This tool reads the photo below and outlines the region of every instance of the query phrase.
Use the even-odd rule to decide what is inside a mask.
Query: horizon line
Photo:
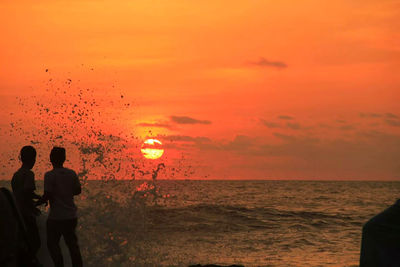
[[[326,179],[311,179],[307,178],[303,179],[285,178],[280,179],[274,178],[251,179],[235,178],[224,179],[218,178],[176,178],[172,179],[164,178],[160,178],[155,181],[323,181],[330,182],[328,181],[349,182],[400,182],[400,178],[396,179],[379,179],[381,180],[373,179],[330,179],[332,178]],[[150,179],[115,179],[111,180],[93,179],[87,179],[87,181],[101,181],[105,182],[120,181],[150,181],[153,179],[149,178]],[[11,179],[0,179],[0,181],[11,181]],[[43,181],[43,179],[35,179],[35,181]]]

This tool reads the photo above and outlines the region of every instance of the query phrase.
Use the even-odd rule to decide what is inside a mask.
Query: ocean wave
[[[355,224],[354,219],[350,216],[331,214],[322,212],[308,211],[286,211],[273,208],[251,208],[240,206],[205,204],[200,204],[196,205],[191,205],[177,208],[159,207],[152,207],[148,209],[147,214],[148,218],[154,227],[164,229],[180,231],[184,230],[189,231],[220,231],[226,229],[230,231],[259,230],[278,228],[283,226],[305,230],[313,230],[309,227],[320,228],[324,228],[332,226],[337,226],[337,224]]]

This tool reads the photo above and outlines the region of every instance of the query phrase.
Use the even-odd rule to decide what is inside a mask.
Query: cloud
[[[286,68],[288,67],[286,63],[279,61],[271,61],[263,57],[260,57],[258,61],[252,62],[251,63],[251,64],[262,67],[266,67],[281,68]]]
[[[286,125],[287,127],[294,130],[298,130],[302,128],[301,127],[299,123],[292,123],[288,122]]]
[[[400,127],[400,117],[395,114],[389,112],[387,113],[382,114],[380,113],[360,113],[360,117],[365,118],[382,118],[382,119],[387,125],[395,127]]]
[[[292,158],[297,170],[301,173],[306,172],[314,173],[317,177],[322,175],[340,178],[364,178],[368,177],[381,178],[392,178],[398,176],[399,167],[398,160],[400,156],[400,152],[397,148],[400,144],[400,136],[395,136],[383,133],[376,133],[357,140],[347,140],[338,138],[331,140],[315,140],[305,137],[298,137],[289,142],[278,145],[267,145],[263,147],[261,152],[265,155],[270,156],[288,157]]]
[[[282,126],[280,124],[272,122],[269,122],[263,119],[261,119],[261,123],[265,126],[269,128],[281,128]]]
[[[256,164],[253,168],[258,168],[261,173],[263,170],[263,166],[269,166],[265,169],[266,173],[270,173],[270,168],[274,168],[273,162],[278,164],[274,172],[283,177],[290,178],[291,173],[303,175],[310,178],[314,177],[320,179],[328,178],[339,179],[383,179],[399,177],[400,167],[398,163],[400,156],[400,136],[376,131],[364,131],[356,133],[355,138],[337,138],[331,139],[321,138],[314,138],[310,136],[292,136],[274,132],[274,136],[284,141],[277,144],[266,140],[261,144],[247,147],[245,151],[247,157],[254,156],[248,162]],[[239,155],[242,151],[236,151]],[[273,159],[281,159],[276,161]]]
[[[183,135],[169,135],[165,136],[160,136],[162,139],[174,142],[191,142],[195,143],[204,142],[210,142],[211,140],[207,137],[195,137]]]
[[[353,130],[356,128],[352,125],[344,125],[340,127],[339,128],[339,129],[345,131]]]
[[[185,116],[172,116],[170,117],[172,121],[178,124],[211,124],[211,121],[207,120],[200,120]]]
[[[293,120],[294,118],[290,116],[285,115],[282,115],[278,116],[278,119],[287,120]]]
[[[399,119],[399,116],[396,115],[392,113],[387,113],[385,114],[387,118],[392,119]]]
[[[273,133],[274,136],[285,141],[295,141],[296,139],[296,137],[292,136],[279,133]]]
[[[180,135],[160,135],[155,138],[171,142],[163,144],[166,147],[178,149],[187,149],[188,145],[199,149],[203,151],[234,151],[238,152],[242,154],[246,152],[246,151],[250,151],[253,146],[257,143],[257,139],[242,135],[238,135],[234,137],[232,141],[226,140],[211,140],[210,138],[202,136],[192,137],[194,136]]]
[[[361,113],[359,114],[361,118],[380,118],[385,117],[389,119],[399,119],[400,117],[395,114],[388,112],[384,114],[382,113]]]
[[[196,137],[185,135],[157,135],[155,138],[163,141],[164,147],[165,148],[188,151],[186,150],[189,148],[196,148],[202,150],[214,150],[218,149],[217,144],[210,139],[210,138],[202,136],[196,136]]]
[[[382,117],[382,114],[378,113],[361,113],[358,115],[362,118],[378,118]]]
[[[205,120],[200,120],[196,119],[186,116],[170,116],[170,121],[149,122],[144,122],[136,124],[137,126],[148,127],[154,127],[170,129],[174,128],[174,126],[170,124],[172,123],[181,124],[211,124],[211,121]]]
[[[321,128],[326,129],[330,129],[333,127],[325,123],[320,123],[317,125]]]
[[[302,130],[311,129],[314,127],[308,126],[306,127],[301,125],[300,123],[294,122],[289,122],[294,119],[293,117],[289,116],[282,115],[282,116],[277,117],[282,120],[289,120],[286,124],[282,124],[264,120],[265,119],[260,119],[260,120],[262,124],[263,125],[269,128],[276,128],[296,130]]]
[[[400,127],[400,120],[389,119],[385,121],[387,122],[386,123],[391,126],[398,127]]]
[[[233,140],[226,144],[221,147],[223,149],[228,150],[232,150],[244,152],[248,150],[255,142],[254,138],[249,137],[244,135],[237,135]]]
[[[165,128],[169,129],[173,127],[167,123],[148,123],[145,122],[136,124],[137,126],[148,127],[152,127]]]
[[[160,139],[175,141],[170,143],[166,142],[169,147],[186,151],[189,147],[198,149],[199,155],[204,158],[212,159],[215,164],[237,164],[241,165],[240,172],[244,179],[249,174],[259,177],[270,177],[320,179],[390,179],[399,177],[400,167],[398,163],[400,156],[400,136],[382,132],[369,130],[370,131],[355,131],[353,137],[340,138],[328,138],[324,136],[300,135],[289,135],[277,132],[273,133],[274,138],[280,139],[280,143],[267,137],[255,137],[244,135],[237,135],[231,140],[216,140],[205,137],[182,136],[178,135],[166,136]],[[231,175],[240,175],[236,168]],[[227,158],[232,159],[231,163],[227,162]]]

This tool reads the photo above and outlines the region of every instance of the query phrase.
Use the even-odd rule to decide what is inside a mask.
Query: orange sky
[[[28,98],[35,96],[47,102],[48,79],[59,82],[71,78],[72,84],[64,88],[68,95],[76,91],[78,86],[92,88],[99,99],[112,99],[124,94],[124,99],[134,102],[130,109],[119,110],[115,104],[105,104],[97,108],[118,119],[104,128],[105,132],[115,130],[140,137],[157,136],[164,143],[172,158],[184,155],[196,170],[192,177],[262,179],[400,179],[400,32],[400,2],[391,0],[285,1],[146,1],[107,1],[83,0],[79,1],[1,1],[0,6],[0,58],[2,64],[0,74],[1,116],[0,125],[4,133],[10,125],[21,110],[14,97]],[[16,155],[20,148],[2,146],[5,154]],[[7,178],[13,170],[7,170],[7,160],[2,158],[3,176]],[[2,144],[8,144],[10,136],[2,137]],[[67,96],[65,102],[73,99]]]

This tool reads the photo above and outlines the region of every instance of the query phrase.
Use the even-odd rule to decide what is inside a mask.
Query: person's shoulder
[[[24,168],[21,168],[19,169],[14,173],[13,178],[16,177],[34,177],[34,172],[32,170]]]
[[[54,169],[51,170],[46,172],[45,171],[45,176],[48,175],[50,175],[54,173]]]
[[[64,171],[70,175],[76,176],[76,172],[74,170],[67,168],[64,167]]]
[[[30,169],[26,169],[26,174],[29,176],[34,176],[34,172]]]
[[[55,172],[53,168],[52,170],[46,172],[44,175],[45,179],[47,177],[48,178],[54,176]]]
[[[13,175],[12,179],[11,180],[12,185],[14,186],[15,183],[19,183],[18,182],[21,178],[22,176],[19,168]]]
[[[13,178],[15,178],[21,175],[21,169],[18,169],[15,173],[14,171]]]

